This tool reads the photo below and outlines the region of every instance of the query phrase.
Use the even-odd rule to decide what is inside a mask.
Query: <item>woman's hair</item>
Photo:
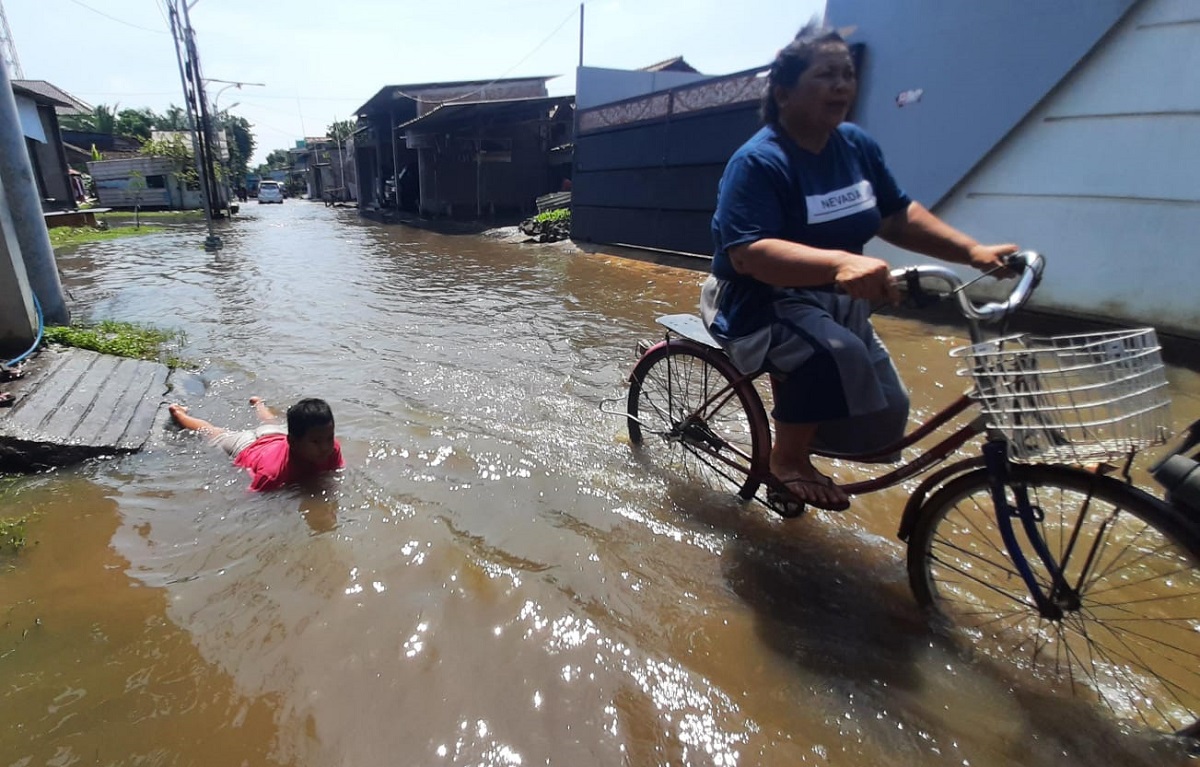
[[[300,438],[311,428],[334,423],[334,418],[330,407],[323,399],[309,398],[300,400],[287,409],[287,417],[288,435],[293,438]]]
[[[801,29],[792,41],[777,53],[769,71],[767,89],[762,98],[761,115],[763,122],[767,124],[778,124],[779,114],[773,91],[777,85],[787,88],[793,87],[801,75],[810,65],[815,54],[822,46],[831,43],[839,43],[845,45],[845,40],[838,31],[814,20]]]

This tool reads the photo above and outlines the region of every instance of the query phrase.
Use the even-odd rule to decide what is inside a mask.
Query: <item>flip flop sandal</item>
[[[24,370],[19,365],[11,366],[0,364],[0,381],[12,381],[23,377],[25,374]]]
[[[9,392],[0,392],[0,407],[10,407],[14,405],[16,401],[16,396]]]
[[[811,480],[800,478],[795,478],[787,481],[777,480],[767,491],[768,500],[782,516],[789,518],[801,515],[807,506],[830,511],[845,511],[851,506],[848,498],[842,502],[805,499],[791,490],[792,486],[804,486],[808,485],[825,488],[831,487],[833,483],[831,479],[827,477]]]
[[[787,519],[797,518],[805,512],[806,504],[790,493],[771,487],[766,490],[766,500],[769,507],[780,516]]]

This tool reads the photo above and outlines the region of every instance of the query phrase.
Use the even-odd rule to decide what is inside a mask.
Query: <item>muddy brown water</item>
[[[0,516],[30,515],[27,548],[0,560],[0,765],[873,765],[1161,765],[1183,759],[1169,746],[1123,730],[1046,695],[1013,669],[972,662],[936,639],[909,595],[896,528],[904,489],[861,499],[849,514],[813,514],[791,523],[651,474],[632,458],[622,420],[602,413],[601,401],[622,397],[636,339],[654,335],[656,315],[694,310],[701,272],[543,245],[521,245],[362,221],[354,213],[291,200],[283,206],[253,207],[222,231],[226,246],[217,256],[200,250],[202,227],[85,246],[59,262],[80,319],[114,318],[181,329],[197,372],[181,376],[172,396],[221,426],[252,426],[251,394],[283,407],[302,396],[324,396],[333,406],[349,469],[323,490],[247,494],[245,477],[199,440],[168,432],[142,453],[2,482]],[[944,326],[882,317],[878,323],[914,393],[915,413],[927,414],[962,389],[946,351],[962,340]],[[1194,372],[1171,369],[1176,423],[1200,416],[1200,382]]]

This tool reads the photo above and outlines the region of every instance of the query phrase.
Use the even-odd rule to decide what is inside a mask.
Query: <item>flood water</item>
[[[306,395],[331,402],[348,468],[324,490],[249,494],[245,474],[193,435],[164,432],[146,452],[0,483],[0,516],[31,515],[28,546],[16,557],[0,558],[0,766],[67,765],[974,765],[1163,765],[1183,761],[1170,746],[1132,734],[1042,693],[1016,670],[968,661],[934,637],[909,594],[897,528],[904,490],[859,499],[846,514],[814,513],[793,522],[650,474],[632,456],[622,419],[602,413],[601,402],[623,397],[636,339],[655,335],[656,315],[695,310],[702,272],[542,245],[521,245],[362,221],[354,212],[291,200],[282,206],[253,206],[221,232],[226,248],[215,256],[202,251],[203,226],[85,246],[59,262],[79,320],[120,319],[182,330],[192,372],[177,373],[171,397],[217,425],[250,428],[252,394],[281,408]],[[913,392],[915,415],[927,414],[963,389],[946,351],[962,341],[943,327],[883,317],[877,322]],[[1194,372],[1171,369],[1177,425],[1200,416],[1200,381]]]

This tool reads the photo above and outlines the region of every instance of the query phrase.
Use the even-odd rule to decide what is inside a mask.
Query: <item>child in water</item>
[[[248,469],[251,475],[250,491],[270,491],[318,474],[343,468],[345,464],[335,435],[333,414],[328,404],[322,399],[310,398],[300,400],[287,410],[285,426],[279,422],[277,416],[260,397],[251,397],[249,401],[263,424],[256,429],[239,431],[217,427],[207,421],[188,415],[188,408],[172,403],[168,408],[171,417],[181,428],[200,432],[231,456],[235,465]]]

